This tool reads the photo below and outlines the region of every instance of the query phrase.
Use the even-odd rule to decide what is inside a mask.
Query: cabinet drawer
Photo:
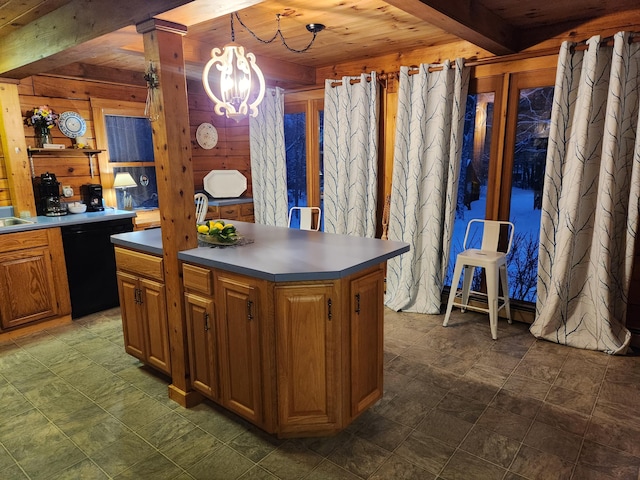
[[[163,261],[162,257],[152,255],[136,251],[126,249],[115,246],[116,265],[119,270],[125,270],[160,281],[164,281],[163,265]]]
[[[222,219],[237,219],[239,215],[240,209],[238,203],[233,205],[227,205],[219,207],[220,217]]]
[[[41,229],[32,231],[3,234],[0,237],[0,253],[32,248],[40,246],[47,246],[49,242],[47,229]]]
[[[209,206],[207,210],[206,219],[216,219],[220,218],[220,211],[218,206]]]
[[[240,215],[243,217],[249,217],[254,215],[254,204],[252,203],[247,203],[243,204],[240,204]]]
[[[210,269],[195,266],[188,264],[183,264],[183,284],[185,289],[198,292],[209,296],[213,296],[213,275]]]

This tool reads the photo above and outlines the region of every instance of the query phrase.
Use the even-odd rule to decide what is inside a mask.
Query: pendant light
[[[206,64],[203,71],[203,86],[208,96],[213,100],[215,114],[224,115],[237,121],[249,115],[255,117],[258,112],[257,107],[263,99],[265,91],[265,82],[264,77],[255,60],[255,55],[251,53],[245,54],[245,48],[235,42],[234,17],[232,12],[231,17],[231,43],[226,44],[222,49],[213,48],[211,52],[211,58]],[[215,94],[210,85],[210,71],[214,66],[218,73],[220,97]],[[254,78],[258,85],[258,92],[253,101],[249,102]]]
[[[308,50],[315,40],[317,33],[324,29],[324,25],[318,24],[310,24],[306,26],[307,30],[313,34],[312,40],[304,49],[298,50],[288,47],[280,29],[280,14],[277,15],[278,28],[276,33],[270,40],[262,40],[245,25],[235,11],[230,14],[231,28],[231,42],[227,44],[221,49],[213,48],[211,52],[211,58],[205,65],[202,76],[204,90],[214,103],[214,112],[219,115],[224,115],[237,121],[249,115],[255,117],[258,113],[257,107],[264,98],[265,90],[265,80],[261,70],[256,63],[256,59],[254,53],[245,53],[245,48],[235,42],[234,17],[254,38],[263,43],[271,43],[279,36],[282,40],[283,45],[290,51],[297,53],[302,53]],[[212,78],[217,80],[219,96],[211,87]]]

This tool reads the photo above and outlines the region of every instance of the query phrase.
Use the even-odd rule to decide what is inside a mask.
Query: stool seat
[[[443,326],[447,327],[453,305],[460,307],[462,312],[469,310],[484,312],[489,314],[491,334],[493,339],[497,340],[497,328],[498,312],[504,307],[509,323],[513,322],[511,318],[506,261],[507,255],[510,250],[515,226],[510,222],[473,219],[468,223],[463,244],[464,250],[457,255],[455,267]],[[483,268],[485,272],[487,292],[482,292],[471,289],[475,268]],[[466,248],[470,238],[470,232],[474,224],[481,224],[482,229],[482,244],[480,248]],[[506,229],[508,236],[508,244],[506,252],[497,251],[501,231]],[[486,299],[486,307],[468,304],[469,298],[471,294]],[[458,284],[464,272],[462,289],[458,289]],[[498,294],[501,286],[503,294]]]

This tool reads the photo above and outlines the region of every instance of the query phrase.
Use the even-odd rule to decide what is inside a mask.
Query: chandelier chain
[[[290,51],[296,53],[304,53],[310,49],[316,39],[317,31],[311,32],[313,36],[311,40],[307,46],[301,49],[296,49],[289,46],[286,41],[280,29],[280,20],[281,14],[276,14],[277,24],[277,30],[271,38],[267,40],[262,39],[257,35],[242,21],[237,12],[233,12],[231,15],[231,21],[232,41],[235,41],[235,36],[233,24],[233,20],[234,16],[243,27],[258,41],[265,44],[271,44],[279,36],[283,45]]]

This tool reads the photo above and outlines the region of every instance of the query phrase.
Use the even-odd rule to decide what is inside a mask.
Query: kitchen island
[[[235,221],[238,232],[244,237],[240,245],[220,247],[203,246],[177,253],[182,265],[190,381],[193,389],[265,430],[281,437],[327,435],[340,431],[380,398],[383,392],[383,305],[385,261],[410,249],[406,243],[305,231]],[[139,265],[144,254],[147,271],[161,271],[151,258],[158,255],[160,232],[148,231],[115,235],[116,257],[126,265]],[[136,330],[124,325],[135,335],[147,335],[137,343],[149,346],[154,343],[154,354],[146,353],[150,365],[163,353],[158,341],[150,342],[149,335],[159,330],[148,325]],[[131,301],[131,307],[140,309],[140,303]],[[123,286],[123,290],[134,291],[136,287]],[[155,312],[162,304],[155,302]],[[128,302],[121,298],[121,306]]]

